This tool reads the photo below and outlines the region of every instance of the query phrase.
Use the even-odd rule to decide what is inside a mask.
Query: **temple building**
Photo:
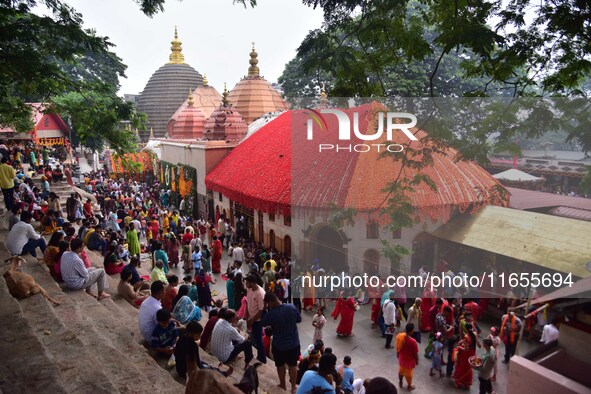
[[[203,84],[198,86],[192,93],[194,106],[200,110],[206,119],[210,117],[211,113],[216,109],[222,100],[222,96],[213,86],[209,85],[208,81],[205,75],[203,77]],[[169,136],[172,136],[171,131],[181,111],[188,106],[188,98],[177,110],[170,119],[167,126]]]
[[[171,42],[171,52],[168,63],[159,68],[150,78],[139,98],[137,106],[138,111],[146,113],[148,117],[148,130],[153,129],[155,137],[162,138],[166,136],[168,123],[170,119],[186,100],[188,90],[193,91],[204,82],[202,75],[185,62],[182,50],[182,45],[175,27],[174,38]],[[148,140],[147,131],[141,135],[143,140]]]
[[[201,110],[195,106],[191,89],[189,93],[187,106],[180,111],[175,122],[171,124],[169,123],[168,133],[170,139],[199,139],[203,138],[203,134],[206,118]]]
[[[242,141],[248,131],[248,126],[241,115],[229,102],[228,97],[229,93],[225,86],[224,89],[222,102],[216,110],[214,110],[204,127],[204,135],[207,140],[223,140],[234,144]]]
[[[248,125],[265,114],[270,112],[283,111],[288,109],[287,103],[283,99],[278,91],[266,80],[260,75],[260,71],[258,66],[258,54],[255,49],[253,44],[249,62],[248,75],[242,78],[230,92],[229,96],[229,100],[242,115]]]
[[[386,275],[417,271],[420,266],[434,259],[436,241],[430,234],[453,217],[461,213],[476,212],[488,204],[505,206],[508,202],[498,181],[473,162],[454,160],[458,153],[452,147],[445,147],[444,152],[432,154],[433,165],[425,167],[421,172],[431,177],[437,188],[437,192],[424,182],[414,187],[415,191],[407,195],[416,211],[413,215],[416,224],[397,231],[387,231],[383,226],[390,218],[381,213],[389,194],[383,191],[401,170],[401,161],[384,159],[378,162],[379,153],[346,152],[339,155],[319,152],[316,144],[306,144],[305,132],[299,134],[293,125],[305,124],[308,117],[305,111],[288,111],[263,126],[230,152],[206,177],[205,186],[212,191],[216,211],[226,214],[233,221],[243,217],[254,239],[302,261],[310,262],[318,258],[329,270]],[[349,209],[355,209],[356,217],[353,225],[337,229],[327,223],[332,204]],[[415,252],[399,261],[389,262],[380,252],[380,239],[391,240]],[[365,124],[360,124],[360,129],[366,129],[376,103],[342,110],[351,114],[356,111]],[[318,133],[318,144],[337,144],[337,133]],[[428,149],[431,142],[413,142],[415,150]],[[406,169],[403,178],[409,181],[418,173],[415,169]],[[428,136],[423,130],[417,130],[418,139]],[[328,130],[336,130],[338,125],[328,122]],[[386,143],[384,136],[375,143]],[[394,141],[403,144],[409,141]]]
[[[30,141],[36,144],[49,147],[58,146],[65,146],[69,144],[70,132],[70,128],[62,118],[58,114],[52,113],[43,113],[45,106],[41,103],[29,103],[32,108],[32,120],[35,127],[28,133],[19,133],[9,128],[0,128],[0,141]]]

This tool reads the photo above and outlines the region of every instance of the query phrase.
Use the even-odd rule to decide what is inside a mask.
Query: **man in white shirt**
[[[384,322],[386,327],[386,331],[385,333],[386,337],[386,341],[385,348],[390,349],[392,341],[396,327],[397,321],[396,317],[397,307],[395,300],[396,296],[395,292],[390,292],[389,300],[385,301],[382,307]]]
[[[140,332],[147,343],[151,343],[152,335],[154,329],[158,323],[156,317],[156,313],[162,308],[161,303],[164,293],[164,283],[160,281],[156,281],[151,284],[151,296],[141,303],[138,316]]]
[[[545,343],[543,344],[548,344],[559,339],[559,331],[558,326],[561,320],[557,317],[554,317],[551,323],[544,326],[540,342]]]
[[[290,294],[289,293],[290,280],[285,277],[285,273],[281,271],[279,281],[282,286],[284,290],[284,295],[282,300],[280,300],[284,303],[288,303]]]
[[[418,342],[416,343],[421,343],[421,335],[419,327],[421,318],[420,317],[420,307],[422,302],[421,298],[417,297],[413,305],[409,308],[407,318],[407,323],[413,323],[416,328],[412,336]]]
[[[15,224],[14,224],[7,237],[6,244],[9,251],[14,255],[23,255],[30,254],[34,257],[37,257],[36,250],[38,246],[42,253],[45,253],[46,245],[45,239],[38,234],[30,223],[33,215],[28,211],[21,212],[21,220]]]
[[[241,335],[233,325],[237,323],[238,319],[235,311],[228,309],[223,318],[218,319],[211,334],[211,352],[221,363],[227,363],[232,361],[242,352],[244,352],[245,358],[245,370],[253,358],[252,345],[246,338]]]
[[[100,300],[111,296],[103,290],[108,287],[107,277],[103,268],[86,268],[80,256],[84,248],[84,244],[81,239],[76,238],[71,241],[71,251],[67,251],[62,255],[60,265],[62,277],[66,286],[71,289],[84,289],[90,295]],[[91,288],[96,283],[98,290],[98,297],[91,293]]]
[[[241,265],[245,260],[245,256],[244,251],[241,244],[236,245],[235,243],[232,252],[232,259],[235,261],[240,261]]]

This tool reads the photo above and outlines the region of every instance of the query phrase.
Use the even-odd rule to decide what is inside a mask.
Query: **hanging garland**
[[[153,160],[157,160],[152,152],[148,151],[142,151],[138,153],[129,153],[122,156],[109,151],[109,153],[107,162],[112,178],[117,178],[122,176],[126,178],[132,178],[138,181],[146,181],[146,177],[154,172]]]
[[[160,177],[162,189],[171,191],[170,196],[170,203],[173,205],[179,207],[180,202],[184,197],[186,205],[186,211],[192,212],[197,195],[196,187],[197,171],[193,167],[182,165],[177,165],[163,161],[159,162],[160,170],[154,172]]]

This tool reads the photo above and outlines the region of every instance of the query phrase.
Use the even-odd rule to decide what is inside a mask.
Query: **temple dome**
[[[195,107],[191,91],[189,91],[188,104],[179,114],[176,121],[168,137],[175,139],[199,139],[203,138],[204,127],[206,119],[201,110]]]
[[[231,91],[228,97],[230,101],[242,115],[245,121],[249,124],[266,113],[287,110],[288,106],[276,89],[259,74],[258,59],[258,55],[253,46],[250,56],[248,75],[241,79]]]
[[[212,113],[219,105],[222,100],[222,96],[214,87],[209,85],[205,74],[203,77],[203,84],[198,86],[193,92],[194,106],[200,110],[206,118],[210,117]],[[168,133],[170,134],[173,127],[179,116],[180,112],[188,106],[188,99],[183,102],[183,103],[172,116],[168,122],[167,127]]]
[[[211,140],[223,140],[234,143],[241,141],[246,135],[248,131],[248,126],[241,114],[228,102],[228,92],[225,87],[221,105],[213,112],[205,124],[204,129],[204,137]]]
[[[171,43],[171,52],[168,63],[158,69],[150,78],[138,100],[138,111],[146,113],[148,117],[147,129],[153,129],[155,137],[160,138],[164,137],[167,131],[167,125],[170,118],[186,99],[186,95],[188,90],[192,91],[203,82],[203,76],[192,67],[184,62],[184,57],[182,53],[181,42],[178,38],[177,31],[175,27],[175,36]],[[147,140],[149,135],[143,135],[143,140]]]

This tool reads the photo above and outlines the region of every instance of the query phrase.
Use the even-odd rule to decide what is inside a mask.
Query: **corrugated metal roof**
[[[549,207],[556,207],[560,206],[591,210],[591,199],[579,197],[564,196],[557,194],[528,190],[510,187],[505,187],[511,194],[509,207],[524,210]]]
[[[588,210],[568,207],[560,206],[561,207],[554,208],[547,213],[552,215],[564,217],[581,220],[590,221],[591,223],[591,210]]]
[[[582,279],[576,282],[571,286],[561,288],[549,294],[544,295],[536,299],[532,300],[532,304],[541,304],[563,298],[568,298],[591,299],[591,277],[587,277],[589,278]],[[527,306],[527,303],[525,303],[521,305],[520,304],[519,308]]]
[[[564,218],[544,214],[494,206],[487,206],[474,215],[460,215],[455,218],[435,231],[433,235],[447,240],[509,257],[580,277],[591,277],[591,272],[586,269],[586,264],[591,261],[591,223],[584,221]]]

